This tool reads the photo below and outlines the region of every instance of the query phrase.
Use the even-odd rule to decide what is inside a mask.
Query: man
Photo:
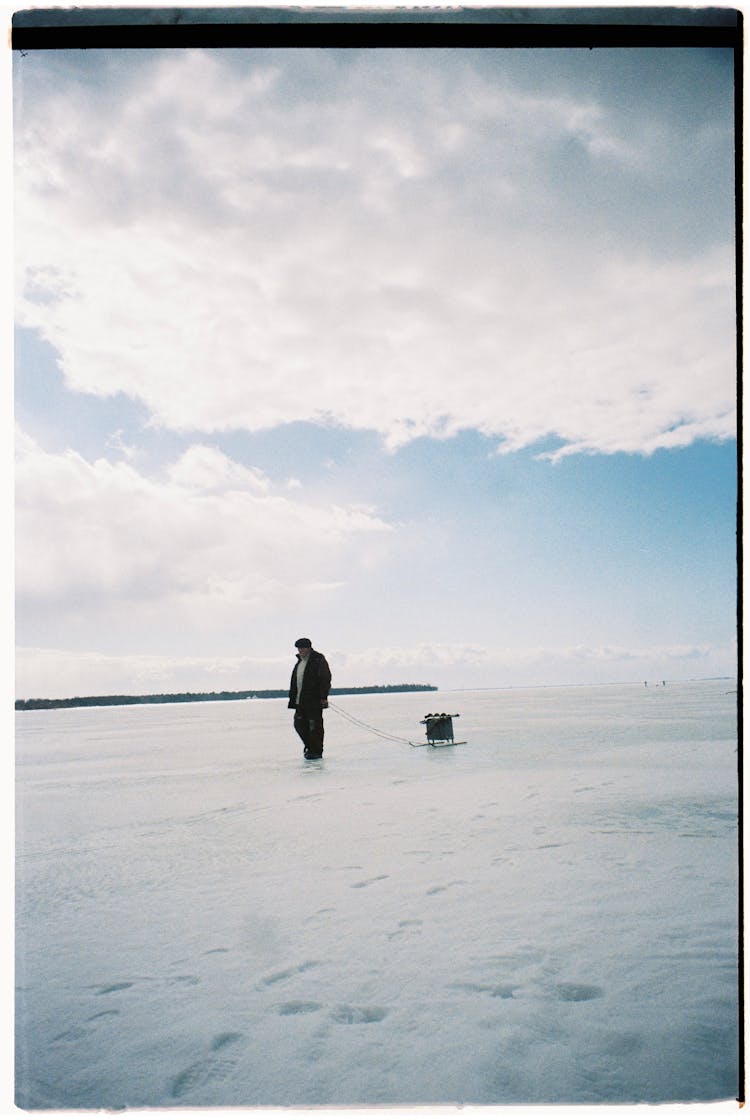
[[[317,759],[322,757],[323,751],[324,730],[322,710],[328,707],[328,695],[331,684],[331,671],[324,656],[313,649],[309,639],[301,638],[295,642],[297,653],[297,661],[291,676],[288,708],[295,709],[294,728],[304,743],[304,759]]]

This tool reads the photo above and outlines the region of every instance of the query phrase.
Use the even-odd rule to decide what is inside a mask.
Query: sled
[[[444,713],[429,713],[421,722],[426,727],[426,740],[424,744],[411,743],[412,746],[426,745],[431,746],[442,746],[463,745],[468,741],[458,741],[454,740],[453,723],[453,718],[459,718],[459,713],[451,714]]]

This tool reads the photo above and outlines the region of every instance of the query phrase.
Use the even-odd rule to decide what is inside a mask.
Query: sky
[[[735,349],[733,59],[725,49],[285,49],[32,51],[14,54],[15,172],[16,697],[287,687],[297,637],[308,636],[331,662],[335,687],[419,681],[448,689],[691,679],[736,673],[736,364]]]

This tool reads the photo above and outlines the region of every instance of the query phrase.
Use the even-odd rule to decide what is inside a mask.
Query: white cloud
[[[157,424],[188,431],[260,430],[298,419],[376,430],[391,448],[422,435],[446,437],[468,427],[497,437],[506,452],[556,437],[561,453],[643,451],[735,435],[733,246],[696,247],[678,259],[630,242],[614,221],[607,231],[595,202],[587,205],[552,172],[560,149],[577,144],[594,180],[599,169],[624,176],[631,196],[654,186],[636,176],[646,157],[647,132],[623,136],[611,114],[590,96],[531,96],[474,72],[467,62],[443,70],[403,60],[399,52],[361,60],[341,72],[314,53],[274,55],[244,66],[192,50],[144,65],[121,100],[79,87],[26,98],[18,140],[17,211],[20,321],[39,330],[58,351],[69,387],[100,395],[123,392],[145,403]],[[292,86],[299,68],[305,94]]]
[[[369,539],[390,529],[370,508],[329,506],[290,498],[282,486],[278,491],[262,473],[233,462],[215,448],[194,445],[171,467],[165,479],[148,479],[127,462],[87,461],[74,451],[48,454],[21,431],[17,443],[17,590],[21,603],[53,603],[56,611],[94,610],[100,597],[108,597],[120,610],[135,612],[156,601],[162,619],[205,613],[207,627],[238,611],[252,612],[334,589],[369,558]]]
[[[736,647],[719,648],[707,644],[641,647],[551,647],[490,649],[474,644],[422,644],[410,646],[353,650],[325,649],[334,671],[334,685],[342,687],[395,683],[432,683],[447,687],[492,687],[669,679],[680,680],[736,673]],[[101,695],[286,688],[292,656],[166,656],[155,654],[106,654],[92,650],[74,651],[51,648],[20,647],[16,656],[16,696],[20,698]],[[334,702],[347,706],[345,698]]]
[[[474,643],[439,643],[421,643],[406,647],[372,648],[360,652],[336,651],[335,657],[338,663],[355,670],[361,666],[400,667],[411,665],[432,666],[437,670],[467,666],[504,670],[545,664],[588,663],[593,666],[618,664],[627,667],[630,662],[652,662],[657,666],[665,663],[706,660],[717,651],[710,643],[644,646],[640,647],[610,645],[588,646],[488,647]]]
[[[291,657],[169,657],[152,654],[105,654],[94,651],[73,651],[50,648],[20,647],[16,659],[16,696],[21,699],[123,694],[136,695],[194,691],[239,691],[251,688],[284,688],[288,682]]]
[[[211,491],[243,490],[256,495],[267,495],[270,491],[270,481],[258,470],[254,468],[249,469],[231,460],[216,448],[203,445],[192,445],[169,469],[169,479],[179,486],[193,490],[206,492]]]
[[[538,646],[530,647],[437,642],[356,650],[330,650],[330,661],[336,665],[336,680],[352,684],[413,682],[437,684],[441,689],[585,684],[637,681],[679,680],[737,675],[737,643],[656,644],[639,646],[611,645]]]

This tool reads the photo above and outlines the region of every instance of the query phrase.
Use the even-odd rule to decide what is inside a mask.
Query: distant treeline
[[[62,699],[28,699],[15,701],[15,710],[30,710],[62,708],[193,702],[280,698],[288,697],[288,689],[272,689],[268,690],[255,690],[141,695],[122,695],[77,697]],[[331,695],[368,694],[437,691],[436,686],[421,684],[399,684],[338,688],[331,688]]]

